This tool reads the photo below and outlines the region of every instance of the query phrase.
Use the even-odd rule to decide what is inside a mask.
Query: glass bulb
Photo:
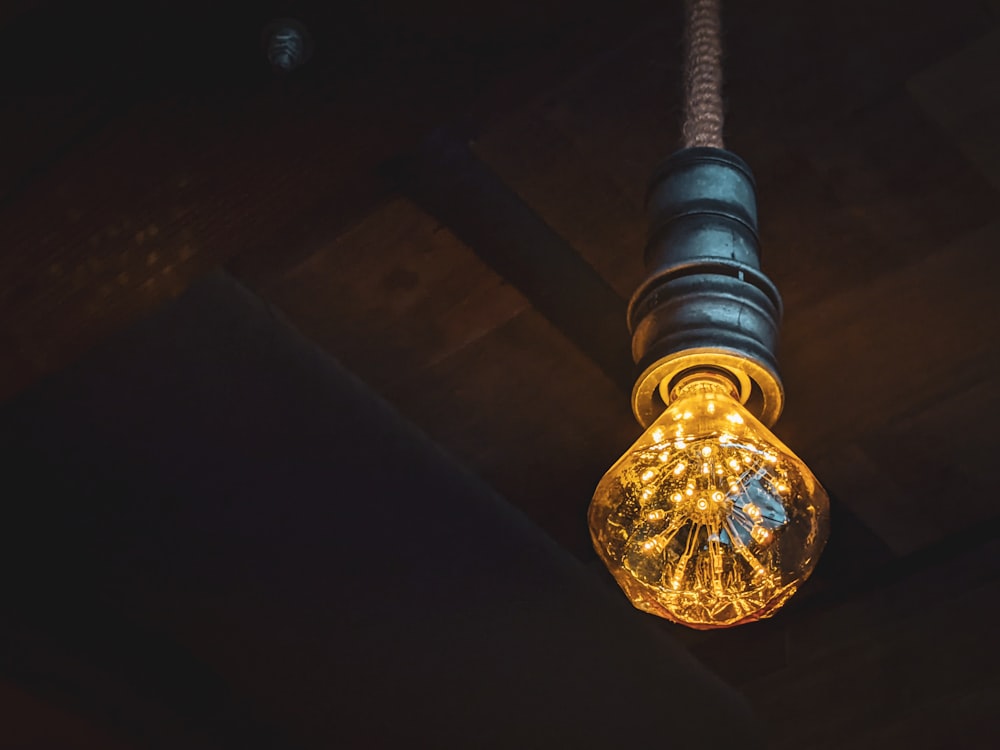
[[[630,600],[639,609],[697,629],[729,627],[770,617],[810,575],[829,534],[829,497],[805,464],[739,403],[728,379],[711,374],[701,374],[684,379],[671,393],[668,408],[602,478],[589,509],[589,525],[596,550]]]

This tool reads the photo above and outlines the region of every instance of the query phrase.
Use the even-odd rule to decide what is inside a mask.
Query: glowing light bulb
[[[829,501],[826,493],[803,462],[735,399],[732,386],[722,376],[699,374],[685,379],[673,390],[668,408],[601,480],[589,509],[589,521],[594,547],[633,604],[640,609],[697,629],[728,627],[770,617],[811,574],[829,533]],[[684,425],[667,438],[668,426]],[[668,448],[670,452],[666,461],[660,459]]]

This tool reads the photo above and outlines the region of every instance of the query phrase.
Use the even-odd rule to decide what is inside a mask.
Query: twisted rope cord
[[[685,104],[683,130],[685,147],[706,147],[723,148],[723,123],[720,0],[687,0],[687,9],[685,91]]]

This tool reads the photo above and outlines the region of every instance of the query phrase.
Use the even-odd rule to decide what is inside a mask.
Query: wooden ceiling
[[[0,396],[11,397],[220,267],[228,270],[584,561],[593,561],[584,513],[596,481],[639,433],[619,373],[628,369],[625,318],[613,322],[642,275],[644,186],[653,169],[679,143],[681,6],[644,0],[486,4],[363,0],[349,5],[260,1],[245,3],[118,3],[22,2],[4,10],[0,238]],[[946,3],[845,0],[835,4],[764,0],[725,4],[727,145],[750,163],[757,176],[765,270],[777,284],[787,305],[780,355],[789,401],[775,432],[813,467],[834,498],[834,535],[815,579],[785,615],[766,625],[712,638],[668,628],[728,678],[788,697],[801,688],[797,664],[834,674],[844,654],[818,645],[817,631],[844,645],[843,628],[898,620],[879,609],[885,597],[918,601],[920,575],[961,593],[985,584],[969,572],[996,545],[995,426],[1000,418],[1000,296],[997,292],[1000,191],[1000,3],[968,0]],[[510,216],[479,206],[474,217],[427,208],[419,183],[400,182],[392,166],[443,133],[453,144],[471,140],[474,156],[523,210],[512,235],[539,240],[507,253],[469,238]],[[315,57],[284,80],[271,76],[258,43],[267,19],[288,13],[305,20],[317,40]],[[964,608],[929,607],[942,620],[913,641],[949,633],[947,621],[979,617],[970,597]],[[878,727],[864,737],[900,737],[902,718],[879,724],[862,715],[853,726]],[[573,325],[581,319],[603,327],[591,343]],[[601,304],[583,305],[585,283],[601,288]]]

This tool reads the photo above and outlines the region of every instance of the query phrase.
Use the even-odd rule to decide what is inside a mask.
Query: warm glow
[[[730,385],[718,378],[706,376],[681,383],[668,409],[602,479],[590,508],[589,519],[595,548],[632,602],[640,609],[701,630],[736,625],[770,616],[792,595],[811,572],[828,535],[828,497],[808,468],[732,397]],[[679,428],[667,439],[668,424]],[[676,448],[662,458],[671,443]]]

